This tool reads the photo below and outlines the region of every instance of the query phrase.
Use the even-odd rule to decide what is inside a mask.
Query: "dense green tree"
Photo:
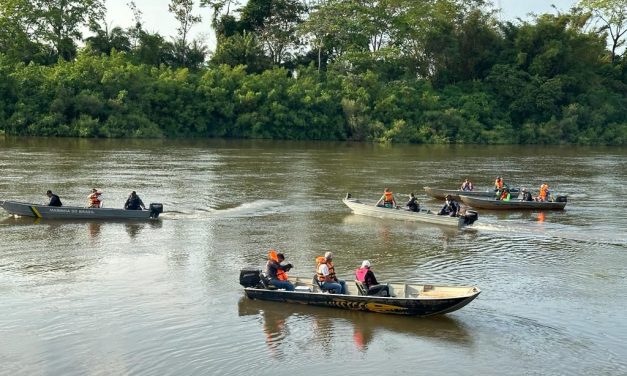
[[[112,50],[129,52],[131,49],[131,42],[127,32],[123,29],[119,27],[115,27],[110,30],[106,24],[103,29],[99,24],[91,25],[91,30],[95,35],[89,37],[85,40],[88,46],[96,53],[103,53],[109,55]]]
[[[66,60],[73,59],[77,51],[77,41],[82,39],[82,29],[89,27],[92,24],[101,22],[104,18],[105,8],[103,0],[30,0],[31,5],[36,19],[36,26],[35,35],[42,41],[51,45],[57,56]]]

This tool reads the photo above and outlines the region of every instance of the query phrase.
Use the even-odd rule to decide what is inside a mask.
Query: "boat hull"
[[[467,305],[479,295],[479,291],[472,295],[463,297],[437,299],[427,298],[423,299],[417,298],[410,299],[402,298],[344,295],[326,293],[304,292],[290,292],[282,290],[272,290],[248,287],[244,289],[247,297],[253,299],[289,303],[310,305],[358,311],[414,316],[429,316],[449,313],[457,310]]]
[[[494,198],[496,194],[495,190],[479,191],[470,191],[454,190],[442,189],[427,187],[423,187],[426,194],[434,198],[444,200],[447,195],[451,195],[452,198],[456,200],[460,200],[460,196],[463,195],[473,197],[477,197]],[[515,188],[511,188],[509,192],[513,195],[518,195],[519,189]]]
[[[149,220],[158,218],[160,212],[155,212],[151,210],[130,210],[110,208],[89,208],[66,206],[57,207],[12,201],[0,201],[0,206],[6,211],[13,215],[49,219],[85,219],[108,220]]]
[[[380,218],[413,221],[434,224],[444,226],[460,228],[466,226],[466,217],[458,217],[440,216],[428,211],[413,212],[402,209],[378,207],[373,204],[362,203],[361,201],[350,198],[343,199],[344,204],[352,210],[356,214]]]
[[[499,200],[477,197],[472,197],[463,195],[459,197],[463,203],[477,209],[500,210],[563,210],[568,202],[551,202],[529,201],[523,201],[515,199],[508,201]]]

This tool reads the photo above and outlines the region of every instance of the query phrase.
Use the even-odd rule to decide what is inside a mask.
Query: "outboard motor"
[[[478,214],[476,211],[472,210],[466,210],[464,217],[464,224],[466,225],[470,225],[474,223],[478,218]]]
[[[254,268],[245,268],[240,271],[240,275],[239,282],[243,287],[256,287],[260,285],[261,281],[261,270]]]
[[[350,193],[347,193],[345,198],[347,199],[351,199],[352,197]]]
[[[152,203],[149,205],[150,217],[155,219],[158,218],[159,214],[163,212],[163,205],[160,203]]]
[[[565,195],[557,195],[555,199],[555,202],[567,202],[567,196]]]

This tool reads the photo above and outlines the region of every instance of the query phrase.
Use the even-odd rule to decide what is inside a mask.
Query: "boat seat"
[[[278,288],[270,282],[270,278],[265,274],[267,273],[263,272],[261,273],[260,274],[260,282],[263,286],[265,288],[269,290],[275,290]]]
[[[312,281],[312,285],[315,286],[317,286],[320,290],[322,292],[328,292],[331,290],[324,288],[323,289],[322,283],[318,280],[317,275],[318,274],[314,274]]]
[[[363,296],[368,295],[368,289],[363,283],[358,280],[355,280],[355,284],[357,288],[358,292],[358,295],[362,295]]]

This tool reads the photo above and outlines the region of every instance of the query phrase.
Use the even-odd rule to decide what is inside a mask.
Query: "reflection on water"
[[[444,341],[450,345],[471,345],[472,337],[462,323],[453,317],[445,315],[434,317],[423,318],[389,315],[302,305],[254,300],[243,297],[238,302],[238,312],[239,316],[257,315],[261,320],[261,326],[265,336],[266,342],[272,353],[278,357],[282,356],[281,344],[287,342],[291,327],[297,328],[298,332],[308,331],[311,335],[308,339],[309,345],[322,351],[331,348],[330,344],[335,340],[333,333],[336,326],[352,326],[352,337],[355,348],[360,351],[366,351],[378,334],[395,333]]]

